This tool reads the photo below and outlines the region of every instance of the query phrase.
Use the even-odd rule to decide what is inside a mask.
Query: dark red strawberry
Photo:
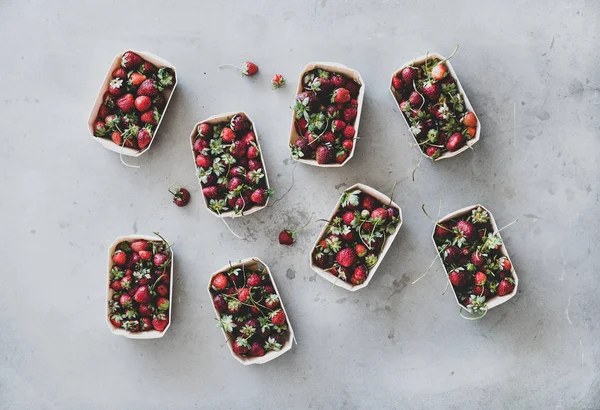
[[[127,73],[125,69],[121,67],[118,67],[113,70],[112,75],[113,78],[119,78],[123,79],[127,78]]]
[[[234,132],[243,131],[250,128],[250,122],[244,116],[240,114],[236,114],[231,118],[230,122],[230,126],[231,130],[236,131]]]
[[[374,211],[379,205],[379,201],[372,196],[371,195],[365,194],[364,198],[362,200],[362,207],[370,212]]]
[[[206,148],[208,147],[208,142],[205,140],[201,138],[197,138],[194,143],[194,145],[193,147],[195,152],[201,152]]]
[[[99,118],[103,118],[113,113],[113,109],[104,104],[102,105],[101,105],[98,112],[98,116]]]
[[[232,349],[234,353],[240,355],[244,355],[248,353],[248,343],[245,338],[240,337],[236,339],[232,345]]]
[[[116,78],[112,80],[111,80],[109,84],[109,93],[115,96],[117,96],[121,95],[124,91],[125,90],[124,81],[122,78]]]
[[[143,61],[141,57],[135,53],[131,52],[132,51],[128,51],[123,54],[123,55],[121,59],[121,65],[124,69],[129,70],[131,70],[137,68],[142,62]]]
[[[393,77],[392,82],[392,87],[396,90],[400,90],[402,89],[404,84],[403,83],[401,78],[399,77]]]
[[[218,312],[223,313],[227,312],[227,303],[224,296],[221,294],[219,294],[213,297],[213,304]]]
[[[212,164],[212,159],[206,155],[200,154],[196,156],[196,165],[201,168],[207,168],[211,166]]]
[[[173,195],[173,203],[180,207],[184,207],[185,206],[189,203],[191,196],[188,190],[184,188],[179,187],[172,191],[169,188],[169,192]]]
[[[214,186],[208,186],[202,189],[202,191],[204,196],[209,199],[216,199],[220,196],[219,195],[218,187]]]
[[[427,148],[426,153],[429,157],[435,160],[436,159],[439,157],[441,152],[439,148],[431,146]]]
[[[285,324],[286,320],[286,316],[284,311],[280,309],[278,309],[270,314],[270,317],[273,324],[277,326],[282,326]]]
[[[140,149],[144,149],[145,148],[150,144],[152,137],[150,130],[146,128],[141,128],[137,135],[137,143]]]
[[[344,130],[346,127],[347,126],[345,122],[339,119],[333,120],[331,130],[334,132],[341,130]]]
[[[121,250],[117,250],[113,255],[112,258],[113,262],[117,265],[118,265],[122,266],[126,264],[127,260],[127,254]]]
[[[332,147],[327,145],[321,145],[317,147],[316,152],[316,160],[318,164],[326,164],[331,162],[334,158],[334,151]]]
[[[341,266],[348,267],[352,266],[356,261],[357,256],[354,250],[350,248],[343,248],[338,252],[336,256],[336,260]]]
[[[460,255],[460,251],[457,247],[453,246],[448,246],[443,252],[444,256],[444,260],[448,263],[453,263]]]
[[[262,168],[262,163],[259,161],[253,159],[249,159],[251,160],[248,160],[248,169],[251,171],[255,171]],[[241,164],[241,161],[240,162]]]
[[[416,69],[412,67],[405,67],[401,72],[401,76],[404,83],[405,84],[412,86],[414,81],[417,79],[418,74]]]
[[[412,107],[419,108],[423,103],[423,99],[421,95],[416,91],[412,91],[410,95],[408,100]]]
[[[169,257],[169,256],[163,253],[156,253],[153,258],[153,263],[155,267],[161,267],[168,261]]]
[[[457,150],[463,146],[465,142],[465,139],[462,134],[458,133],[453,133],[448,139],[447,143],[446,144],[446,148],[447,150],[452,152]]]
[[[441,94],[441,84],[437,82],[433,81],[426,81],[423,85],[422,89],[422,93],[429,101],[434,102],[438,101]]]
[[[477,267],[480,267],[484,265],[485,261],[484,257],[483,256],[480,252],[481,251],[477,250],[471,254],[471,263]]]
[[[146,96],[153,97],[157,95],[159,91],[155,81],[152,79],[145,79],[140,85],[137,91],[137,95],[140,96]]]
[[[252,344],[249,352],[250,356],[255,357],[261,357],[265,355],[265,351],[264,349],[259,342],[253,342]]]
[[[213,133],[212,127],[209,124],[205,123],[201,123],[198,127],[198,133],[201,138],[211,137]]]
[[[167,101],[166,98],[163,93],[158,93],[152,100],[153,105],[159,110],[162,111],[166,106]]]
[[[497,292],[498,296],[504,296],[509,294],[514,290],[515,286],[514,282],[512,279],[508,278],[509,279],[504,279],[500,281],[497,288]]]
[[[152,324],[153,328],[158,331],[160,332],[164,331],[168,324],[169,323],[168,318],[164,313],[159,313],[153,317]]]
[[[141,115],[140,120],[144,123],[148,124],[155,125],[157,124],[160,118],[160,115],[156,109],[152,110],[149,110],[145,112]]]
[[[449,223],[439,223],[441,224],[436,224],[435,235],[436,237],[441,238],[447,237],[452,234],[452,228]]]
[[[288,230],[284,230],[280,232],[279,237],[279,243],[283,245],[292,245],[295,241],[295,235],[293,231]]]
[[[135,107],[135,102],[134,98],[132,94],[125,94],[118,99],[116,103],[117,105],[123,112],[127,113],[132,111]]]
[[[153,308],[148,304],[140,304],[138,308],[138,312],[141,317],[147,317],[151,316],[153,312]]]
[[[461,287],[466,285],[468,281],[468,277],[467,273],[463,270],[453,270],[447,275],[449,275],[449,279],[453,286],[457,287]]]
[[[346,81],[344,77],[342,75],[338,74],[333,74],[331,77],[331,81],[332,83],[335,88],[339,88],[344,86]]]
[[[469,222],[465,220],[461,220],[457,222],[456,227],[462,234],[463,235],[468,238],[472,238],[476,231],[474,225]]]
[[[358,285],[364,283],[366,280],[368,275],[368,271],[366,267],[363,265],[358,265],[354,270],[353,274],[350,279],[350,282],[354,285]]]
[[[343,117],[345,121],[353,121],[357,116],[357,108],[353,107],[349,107],[345,109],[344,110]]]
[[[261,277],[257,274],[255,273],[253,273],[248,277],[246,282],[248,286],[253,287],[255,287],[260,286],[260,285],[262,281]]]
[[[140,73],[148,75],[155,74],[156,74],[158,70],[157,69],[153,64],[147,61],[143,61],[145,62],[142,62],[138,70]]]
[[[148,286],[143,285],[138,288],[134,295],[134,300],[138,303],[147,303],[151,300],[152,296],[150,293],[150,288],[149,290]]]
[[[237,187],[243,184],[243,180],[241,178],[237,177],[232,177],[228,184],[228,189],[231,191],[235,190]]]
[[[240,158],[245,156],[247,151],[246,145],[241,141],[237,140],[233,142],[233,145],[231,149],[231,155],[232,155],[236,158]]]
[[[345,138],[354,138],[356,132],[354,127],[350,125],[349,125],[347,126],[346,126],[343,132],[343,134]]]
[[[121,291],[122,289],[120,280],[116,280],[111,282],[110,287],[112,289],[115,291]]]
[[[356,98],[358,96],[360,88],[360,85],[353,80],[348,80],[344,86],[349,92],[352,97],[352,98]]]

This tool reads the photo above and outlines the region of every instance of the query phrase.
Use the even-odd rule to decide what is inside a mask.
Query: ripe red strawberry
[[[143,285],[139,287],[136,291],[134,295],[134,300],[138,303],[148,303],[151,299],[151,295],[148,286]]]
[[[102,105],[101,105],[98,112],[98,116],[99,118],[103,118],[113,113],[113,109],[104,104]]]
[[[230,130],[232,130],[236,132],[245,130],[249,128],[250,128],[250,123],[244,116],[240,114],[236,114],[231,118],[230,123]]]
[[[218,290],[222,290],[226,288],[228,284],[228,280],[226,275],[219,273],[214,277],[212,281],[212,285],[213,289]]]
[[[140,304],[138,308],[138,312],[141,317],[148,317],[152,314],[153,310],[150,305],[146,304]]]
[[[460,251],[457,247],[453,246],[448,246],[443,252],[445,261],[449,263],[453,263],[460,255]]]
[[[265,306],[269,308],[270,309],[275,309],[279,306],[280,302],[279,301],[279,297],[275,294],[270,294],[265,300]]]
[[[364,283],[368,275],[368,271],[366,267],[362,265],[358,265],[355,269],[352,276],[351,275],[350,282],[354,285],[358,285]]]
[[[141,128],[138,133],[137,136],[137,143],[140,149],[144,149],[145,148],[150,144],[152,137],[150,131],[146,128]]]
[[[285,84],[285,80],[283,76],[280,74],[275,74],[272,78],[271,83],[272,81],[272,87],[273,89],[277,89],[281,87]]]
[[[485,260],[483,256],[479,251],[480,250],[476,250],[476,251],[472,253],[471,258],[471,263],[477,267],[482,267],[485,262]]]
[[[145,79],[140,85],[137,91],[137,95],[140,96],[146,96],[153,97],[157,95],[159,91],[155,81],[152,79]]]
[[[413,85],[413,81],[417,79],[417,74],[418,74],[416,69],[412,67],[405,67],[401,72],[401,76],[404,83],[405,84],[412,86]]]
[[[348,155],[346,151],[338,151],[336,154],[335,159],[337,163],[341,164],[345,162],[348,156]]]
[[[130,76],[129,81],[131,84],[132,85],[136,87],[140,85],[143,81],[145,81],[147,77],[144,75],[137,72],[133,72]]]
[[[512,265],[509,259],[505,257],[501,257],[498,261],[498,263],[501,269],[505,271],[510,271],[512,266]]]
[[[148,75],[154,74],[158,71],[156,67],[151,63],[147,61],[143,61],[145,62],[142,62],[138,70],[140,73]]]
[[[119,96],[120,95],[124,92],[125,88],[123,84],[124,80],[121,78],[116,78],[112,80],[111,80],[109,84],[109,93],[115,96]]]
[[[198,134],[203,138],[212,136],[212,129],[210,125],[206,123],[201,123],[198,127]]]
[[[125,293],[120,296],[119,303],[122,305],[120,306],[129,307],[132,305],[132,299],[130,295],[126,293]]]
[[[239,186],[243,184],[243,180],[241,178],[237,177],[233,177],[229,182],[227,186],[230,191],[232,191],[236,189]]]
[[[360,88],[359,84],[357,83],[353,80],[350,79],[345,83],[344,88],[345,88],[349,91],[350,95],[355,99],[358,95]]]
[[[344,130],[346,127],[346,123],[343,121],[339,119],[333,120],[331,130],[334,132],[341,130]]]
[[[262,168],[262,165],[260,161],[258,161],[251,159],[252,160],[248,160],[248,168],[250,171],[254,171]],[[241,164],[241,161],[240,162]]]
[[[437,82],[431,81],[426,81],[423,85],[422,89],[422,93],[429,101],[436,102],[438,101],[441,94],[441,84]]]
[[[473,287],[473,294],[477,295],[478,296],[483,296],[488,297],[490,294],[489,290],[484,286],[480,285],[477,285]]]
[[[233,141],[233,145],[231,149],[231,155],[232,155],[236,158],[240,158],[245,156],[247,151],[245,144],[241,141],[237,140]]]
[[[469,222],[465,220],[461,220],[457,222],[456,227],[464,236],[468,238],[472,238],[476,231],[474,225]]]
[[[152,256],[152,253],[149,251],[146,250],[142,250],[138,253],[141,259],[142,260],[147,261],[145,260],[150,260]]]
[[[154,329],[160,332],[164,331],[168,324],[169,323],[168,318],[165,314],[161,313],[159,314],[154,316],[152,320],[152,325]]]
[[[121,291],[122,289],[120,280],[116,280],[111,282],[110,287],[112,289],[115,291]]]
[[[457,287],[461,287],[466,285],[468,280],[468,277],[464,270],[452,270],[449,274],[449,279],[453,286]]]
[[[351,151],[353,147],[353,140],[349,139],[347,139],[342,142],[342,148],[347,151]]]
[[[256,341],[252,343],[249,354],[254,357],[261,357],[265,355],[265,351],[263,347],[262,347],[260,343]]]
[[[125,276],[120,280],[121,288],[121,289],[125,290],[129,290],[131,287],[131,285],[132,281],[131,276]]]
[[[375,209],[371,212],[371,218],[375,220],[379,220],[384,221],[387,219],[388,214],[386,209],[380,207]]]
[[[178,207],[182,207],[186,206],[189,202],[191,198],[191,196],[188,190],[184,188],[178,187],[173,193],[170,189],[169,191],[173,196],[173,203],[175,203]]]
[[[259,67],[255,64],[251,62],[244,62],[241,68],[242,76],[251,76],[257,73],[259,69]]]
[[[136,240],[130,244],[131,249],[136,252],[138,252],[143,251],[148,249],[148,243],[146,240],[140,239],[141,240]]]
[[[111,135],[111,139],[114,143],[118,145],[122,145],[123,140],[122,139],[122,134],[118,131],[113,131],[113,133]]]
[[[167,255],[163,253],[156,253],[153,258],[153,263],[155,267],[161,267],[167,262],[169,258],[168,255]]]
[[[143,331],[147,331],[152,329],[152,326],[150,318],[146,317],[141,317],[140,320],[140,329]]]
[[[487,278],[486,274],[480,271],[477,271],[475,275],[475,284],[481,286],[485,284],[487,280]]]
[[[421,95],[416,91],[412,91],[410,95],[408,100],[412,107],[419,108],[423,103],[423,99]]]
[[[447,75],[448,71],[447,66],[443,63],[440,62],[434,66],[431,72],[431,75],[434,80],[439,81],[441,80]]]
[[[214,186],[209,186],[202,189],[202,192],[205,197],[209,199],[216,199],[220,196],[219,195],[218,187]]]
[[[270,195],[269,191],[268,191],[263,188],[258,188],[260,189],[257,189],[253,192],[252,193],[250,198],[252,202],[259,205],[263,205],[269,196]]]
[[[157,309],[160,311],[165,311],[169,309],[170,305],[170,303],[168,299],[164,297],[159,297],[156,303],[157,305]]]
[[[340,88],[344,86],[346,81],[344,77],[342,75],[338,74],[333,74],[331,77],[331,81],[333,85],[334,88]]]
[[[247,278],[246,283],[246,285],[250,287],[256,287],[261,285],[262,279],[257,273],[253,273]]]
[[[196,165],[201,168],[207,168],[211,166],[212,162],[211,158],[205,155],[201,154],[200,154],[196,156]]]
[[[348,122],[354,120],[357,116],[357,108],[353,107],[349,107],[345,109],[343,115],[344,120]]]
[[[349,267],[353,265],[356,261],[357,256],[354,250],[350,248],[343,248],[338,252],[336,256],[336,260],[341,266],[345,267]]]
[[[321,145],[317,147],[316,152],[316,160],[318,164],[325,164],[329,163],[333,160],[334,156],[334,151],[332,147],[327,145]]]
[[[362,207],[370,212],[371,212],[377,208],[379,204],[378,205],[378,201],[375,198],[370,195],[365,195],[362,201]]]
[[[364,245],[360,244],[356,244],[354,249],[358,257],[362,257],[366,255],[367,253],[367,249]]]
[[[334,103],[344,103],[349,102],[351,98],[350,94],[348,90],[344,88],[338,88],[336,89],[335,89],[332,95],[331,102]]]
[[[218,312],[223,313],[227,312],[227,303],[224,296],[221,294],[219,294],[213,297],[213,304]]]
[[[341,239],[344,241],[349,242],[354,240],[355,238],[355,232],[351,229],[346,232],[341,234]]]
[[[122,266],[126,264],[127,260],[127,254],[121,250],[117,250],[113,255],[112,258],[113,262],[117,265],[118,265]]]
[[[207,146],[208,148],[208,142],[199,137],[195,140],[193,148],[194,148],[194,151],[198,152],[202,152]]]
[[[509,278],[510,279],[504,279],[500,281],[497,288],[497,292],[498,296],[504,296],[511,293],[514,289],[515,287],[514,282],[513,280]]]
[[[439,238],[443,238],[448,236],[452,234],[452,229],[449,223],[442,223],[440,224],[436,224],[435,232],[435,236]]]
[[[257,147],[254,145],[250,145],[247,149],[247,155],[246,153],[247,158],[252,159],[254,159],[258,157],[259,156],[259,152]]]
[[[463,135],[457,132],[457,133],[452,134],[448,139],[448,140],[446,144],[446,148],[447,150],[452,152],[457,150],[463,146],[465,142]]]
[[[98,137],[102,137],[106,135],[107,131],[104,120],[96,120],[94,123],[93,127],[94,131],[94,135]]]
[[[112,75],[113,78],[120,78],[124,79],[127,78],[127,74],[126,70],[121,67],[118,67],[113,70]]]
[[[392,87],[396,90],[401,90],[403,87],[403,83],[401,78],[397,77],[393,77],[392,82]]]
[[[279,237],[279,243],[283,245],[292,245],[295,241],[295,236],[293,231],[288,230],[284,230],[280,232]]]
[[[335,142],[336,138],[334,133],[330,131],[326,131],[321,137],[321,142],[324,144],[329,144],[333,145]]]
[[[240,355],[244,355],[248,353],[248,342],[244,339],[240,337],[240,338],[236,339],[232,345],[232,349],[236,354]]]
[[[356,132],[354,127],[350,125],[349,125],[344,128],[343,134],[345,138],[354,138]]]
[[[127,70],[135,69],[137,67],[143,62],[142,58],[138,55],[137,54],[130,51],[126,51],[123,55],[121,59],[121,66]]]
[[[250,289],[248,288],[241,288],[239,289],[238,290],[238,297],[239,301],[243,303],[247,301],[250,296]]]
[[[118,99],[116,103],[119,108],[124,112],[126,113],[130,112],[134,109],[135,105],[134,98],[132,94],[125,94]]]
[[[155,109],[153,110],[149,110],[145,112],[141,115],[140,120],[144,123],[148,124],[155,125],[157,124],[160,117],[159,112]]]
[[[282,326],[285,324],[286,320],[286,316],[284,311],[280,309],[278,309],[270,314],[271,320],[274,325],[278,326]]]

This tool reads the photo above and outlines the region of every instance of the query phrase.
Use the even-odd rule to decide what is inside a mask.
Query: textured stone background
[[[0,408],[216,408],[529,408],[600,408],[598,296],[598,176],[600,83],[598,49],[600,6],[594,1],[467,2],[391,1],[233,2],[109,2],[0,2],[2,63],[0,67],[0,171],[2,175],[0,261]],[[220,112],[245,109],[257,123],[271,182],[280,197],[291,185],[293,164],[288,158],[287,141],[295,83],[306,62],[337,61],[360,70],[367,86],[356,156],[343,169],[327,170],[298,165],[292,190],[271,208],[230,224],[249,241],[233,239],[219,220],[203,209],[188,142],[191,126],[201,119]],[[326,218],[343,188],[360,181],[386,192],[399,180],[395,197],[406,217],[401,232],[369,287],[355,294],[333,287],[309,270],[308,253],[321,225],[314,222],[290,249],[275,244],[280,228],[300,226],[310,215]],[[446,282],[439,263],[416,285],[409,284],[427,269],[435,254],[430,238],[432,225],[419,208],[424,202],[434,215],[441,197],[443,214],[478,201],[491,209],[500,226],[519,218],[503,235],[520,278],[520,294],[475,323],[462,320],[451,293],[441,296]],[[128,47],[151,51],[176,64],[180,82],[156,142],[134,170],[121,166],[118,156],[89,139],[85,122],[112,57]],[[391,74],[399,65],[429,50],[448,55],[457,43],[462,46],[452,62],[484,127],[475,150],[436,164],[424,161],[413,183],[410,176],[419,156],[407,143],[408,131],[387,89]],[[243,367],[231,357],[215,324],[205,288],[209,274],[233,259],[257,255],[271,265],[299,341],[289,353],[264,366]],[[133,341],[111,335],[104,318],[106,248],[116,235],[155,231],[176,242],[173,325],[161,341]],[[194,198],[185,210],[172,205],[166,188],[175,181],[191,189]],[[260,75],[248,80],[217,66],[249,59],[260,65]],[[284,73],[290,85],[278,91],[270,91],[270,75]]]

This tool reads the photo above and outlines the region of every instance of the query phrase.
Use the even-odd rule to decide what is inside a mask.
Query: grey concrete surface
[[[0,409],[208,408],[213,409],[310,408],[314,409],[415,408],[600,409],[599,284],[598,166],[600,85],[598,47],[600,5],[595,1],[466,2],[356,1],[266,2],[120,2],[112,0],[101,2],[0,1],[0,120],[1,224],[0,261]],[[245,109],[257,123],[271,182],[280,197],[292,184],[293,161],[288,160],[287,137],[296,80],[305,63],[319,60],[341,62],[361,71],[367,85],[357,153],[345,168],[327,170],[297,165],[290,193],[266,210],[230,224],[249,239],[237,240],[203,208],[187,139],[196,121],[220,112]],[[310,215],[326,218],[343,188],[359,181],[389,193],[394,181],[400,181],[395,196],[406,216],[400,234],[369,287],[354,294],[332,286],[309,270],[307,255],[321,225],[314,222],[290,249],[276,244],[279,229],[300,226]],[[490,207],[500,226],[518,219],[503,235],[520,278],[520,294],[479,321],[463,321],[451,293],[441,296],[446,281],[439,262],[417,285],[409,284],[426,270],[435,255],[430,239],[431,223],[419,209],[424,202],[434,214],[441,197],[443,213],[478,202]],[[111,58],[128,47],[152,51],[177,65],[180,82],[159,136],[149,152],[137,160],[139,171],[121,166],[118,156],[89,139],[86,119]],[[484,126],[475,150],[436,164],[423,161],[413,183],[411,173],[420,157],[407,143],[408,131],[388,91],[389,75],[404,62],[429,50],[449,54],[457,43],[462,47],[452,62]],[[271,265],[299,341],[290,352],[265,366],[243,367],[229,355],[205,292],[208,275],[232,259],[257,255]],[[157,231],[176,243],[173,325],[162,340],[133,341],[111,335],[104,320],[106,246],[118,235]],[[173,206],[166,188],[176,181],[192,190],[193,199],[186,209]],[[252,60],[260,66],[260,75],[247,80],[217,65]],[[279,71],[290,83],[280,91],[272,91],[268,80]]]

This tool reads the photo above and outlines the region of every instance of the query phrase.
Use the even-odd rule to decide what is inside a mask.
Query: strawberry
[[[256,287],[260,285],[262,281],[261,277],[257,274],[256,273],[252,273],[248,278],[246,282],[247,285],[251,287]]]
[[[274,309],[278,308],[280,304],[279,297],[275,294],[270,294],[265,300],[265,306],[270,309]]]
[[[453,263],[460,255],[460,251],[457,247],[453,246],[448,246],[443,252],[444,256],[444,260],[448,263]]]
[[[509,294],[514,291],[515,286],[514,282],[512,279],[508,278],[509,279],[504,279],[500,281],[497,287],[497,292],[498,296],[504,296]]]
[[[173,203],[174,203],[179,207],[183,207],[187,205],[189,203],[191,196],[188,190],[184,188],[178,187],[173,193],[170,189],[169,191],[173,196]]]
[[[337,163],[341,164],[345,162],[348,156],[348,155],[346,151],[338,151],[336,154],[335,159]]]
[[[277,326],[282,326],[285,324],[286,320],[286,316],[284,311],[280,309],[270,313],[270,317],[273,324]]]
[[[123,290],[127,290],[131,289],[131,284],[132,282],[131,277],[127,276],[124,276],[120,281],[121,289]]]
[[[335,89],[332,95],[331,102],[334,103],[345,103],[351,100],[350,92],[347,89],[343,88],[338,88],[336,89]]]
[[[370,195],[365,195],[362,201],[362,207],[370,212],[372,212],[377,206],[378,208],[378,203],[377,199],[376,199]]]
[[[327,131],[321,136],[321,140],[323,144],[329,144],[331,145],[335,143],[336,138],[333,132],[329,131]]]
[[[499,267],[504,271],[510,271],[512,267],[512,265],[509,259],[505,257],[501,257],[498,261]]]
[[[337,119],[332,122],[331,132],[335,132],[339,130],[344,130],[346,127],[347,126],[345,122],[341,120]]]
[[[145,112],[149,110],[151,108],[152,104],[150,97],[146,96],[140,96],[135,99],[134,104],[136,109],[141,112]]]
[[[120,95],[124,92],[125,88],[123,85],[123,79],[121,78],[116,78],[112,80],[111,80],[109,84],[109,93],[115,96],[119,96]]]
[[[245,303],[250,296],[250,289],[248,288],[242,288],[238,289],[238,298],[240,302]]]
[[[213,278],[212,283],[212,288],[215,290],[222,290],[226,288],[228,284],[228,280],[226,275],[219,273]]]
[[[142,62],[143,61],[141,57],[135,53],[130,51],[126,51],[123,55],[121,59],[121,67],[122,67],[127,70],[131,70],[137,68]]]
[[[153,105],[159,110],[161,111],[165,109],[167,101],[166,98],[163,93],[158,93],[152,100]]]
[[[485,262],[485,260],[483,256],[480,252],[481,251],[477,250],[471,254],[471,262],[474,266],[479,267],[483,266]]]
[[[105,124],[103,120],[96,120],[93,125],[94,133],[95,137],[102,137],[106,135],[107,131]]]
[[[474,113],[472,112],[467,112],[463,118],[462,121],[463,124],[468,127],[476,127],[478,123],[477,119]]]
[[[344,86],[346,81],[345,82],[345,78],[341,75],[339,74],[335,74],[331,76],[331,81],[334,87],[336,88],[340,88]]]
[[[198,152],[202,152],[204,149],[208,147],[208,144],[205,139],[204,141],[202,138],[197,138],[193,146],[194,151]]]
[[[158,311],[166,311],[169,309],[170,305],[170,303],[168,299],[164,297],[159,297],[156,303]]]
[[[388,214],[386,209],[380,207],[373,210],[370,215],[372,219],[376,221],[385,222],[387,218]]]
[[[349,139],[342,141],[342,148],[347,151],[351,151],[353,147],[353,140]]]
[[[242,76],[252,76],[258,72],[259,68],[257,65],[251,62],[244,62],[241,67],[241,70]]]
[[[233,144],[231,148],[231,155],[232,155],[236,158],[240,158],[245,156],[247,151],[247,149],[245,145],[242,141],[236,140],[237,141],[233,141]]]
[[[113,78],[119,78],[123,79],[127,78],[127,72],[122,67],[118,67],[113,70],[112,75]]]
[[[449,279],[453,286],[457,287],[461,287],[466,285],[468,281],[468,277],[464,270],[456,270],[456,269],[451,271],[448,275],[449,275]]]
[[[341,266],[345,267],[349,267],[353,265],[356,261],[357,256],[354,250],[350,248],[343,248],[338,252],[336,256],[336,260]]]
[[[438,158],[441,153],[441,151],[436,147],[431,146],[427,148],[426,153],[428,156],[434,160]]]
[[[151,63],[147,61],[143,61],[138,69],[140,73],[148,75],[155,74],[157,73],[157,68]]]
[[[224,296],[222,294],[218,294],[213,297],[213,304],[215,308],[219,313],[223,313],[227,312],[227,303]]]
[[[416,91],[412,91],[409,97],[409,102],[412,107],[420,107],[423,103],[423,99],[421,95]]]
[[[247,340],[241,337],[240,337],[236,339],[232,345],[232,349],[236,354],[240,355],[244,355],[248,353],[248,344]]]
[[[122,294],[119,300],[120,305],[126,307],[130,307],[132,304],[132,300],[131,296],[126,293],[124,294]]]
[[[160,115],[156,109],[152,110],[149,110],[141,114],[140,120],[144,123],[148,124],[155,125],[157,124],[159,119],[160,119]]]
[[[140,317],[140,327],[142,331],[147,331],[152,329],[152,324],[150,318],[146,317],[142,317],[141,319]]]
[[[345,138],[354,138],[355,134],[355,129],[353,126],[349,125],[344,128],[343,134]]]
[[[457,222],[456,227],[461,234],[468,238],[472,238],[476,231],[474,225],[469,222],[465,220],[461,220]]]
[[[367,249],[364,245],[360,244],[356,244],[354,249],[358,257],[364,257],[367,253]]]
[[[203,138],[210,137],[212,136],[213,130],[212,132],[212,128],[209,124],[205,123],[201,123],[198,127],[198,132],[199,136]]]
[[[270,191],[263,188],[259,188],[254,191],[251,195],[251,201],[258,205],[263,205],[267,199],[270,195]]]
[[[477,271],[475,275],[475,284],[481,286],[485,284],[487,280],[487,278],[486,274],[480,271]]]
[[[259,156],[259,152],[257,146],[253,145],[250,145],[247,149],[247,155],[246,153],[247,158],[252,159],[254,159],[258,157]]]
[[[122,266],[126,264],[127,258],[127,254],[121,250],[117,250],[113,255],[112,258],[113,262],[117,265],[118,265]]]
[[[468,137],[471,138],[475,137],[477,129],[476,127],[468,127],[467,130]]]
[[[393,77],[392,82],[392,87],[396,90],[401,90],[403,87],[403,83],[401,78],[399,77]]]
[[[442,223],[440,224],[436,224],[435,235],[435,236],[439,238],[443,238],[448,236],[452,234],[452,230],[451,226],[447,223]]]
[[[352,98],[356,98],[358,96],[360,88],[360,85],[353,80],[349,79],[345,84],[344,86],[349,92]]]
[[[138,303],[148,303],[151,299],[151,295],[148,286],[143,285],[139,287],[136,291],[134,295],[134,300]]]
[[[275,74],[272,78],[271,83],[272,81],[272,87],[273,89],[277,89],[281,87],[285,84],[285,80],[283,76],[280,74]]]
[[[446,144],[446,149],[449,151],[455,151],[462,147],[464,145],[465,141],[464,137],[460,133],[456,132],[458,133],[453,133],[449,138]]]
[[[353,107],[349,107],[344,110],[343,117],[345,121],[350,121],[354,120],[357,116],[358,113],[357,108]]]
[[[124,112],[127,113],[133,110],[135,106],[134,98],[132,94],[125,94],[118,99],[116,103],[119,108]]]
[[[159,268],[164,266],[167,262],[169,258],[169,256],[163,253],[156,253],[153,258],[153,262],[154,266]]]
[[[145,79],[140,85],[137,91],[137,95],[140,96],[147,96],[152,97],[157,95],[159,91],[157,86],[155,80],[151,79]]]
[[[140,85],[141,83],[147,79],[148,78],[144,75],[137,72],[134,72],[130,74],[129,82],[131,85],[136,87]]]
[[[97,117],[98,116],[99,118],[103,118],[113,113],[113,109],[104,104],[100,106]]]
[[[130,246],[133,251],[137,252],[144,251],[148,249],[148,243],[146,240],[140,239],[141,240],[136,240],[131,243]]]
[[[288,230],[284,230],[280,232],[279,237],[279,243],[283,245],[292,245],[295,241],[295,236],[293,231]]]
[[[235,132],[242,131],[246,130],[250,128],[250,123],[244,116],[240,114],[236,114],[231,118],[230,123],[230,128],[226,128],[223,130],[227,129],[235,131]],[[222,136],[223,138],[223,133]],[[235,139],[235,134],[234,137]],[[226,141],[229,142],[231,141]]]
[[[169,322],[168,318],[165,314],[161,313],[155,315],[152,320],[152,327],[156,330],[160,332],[164,331],[167,326]]]
[[[247,146],[251,145],[254,142],[256,142],[256,138],[254,132],[250,130],[249,130],[243,134],[241,139],[243,143]]]
[[[261,357],[265,355],[265,351],[261,345],[260,343],[256,341],[252,343],[249,354],[254,357]]]
[[[121,284],[120,280],[114,280],[116,281],[112,281],[110,285],[110,288],[117,292],[122,290]]]
[[[202,192],[205,197],[209,199],[215,199],[219,197],[219,194],[218,187],[214,186],[209,186],[202,189]]]
[[[141,128],[138,133],[137,136],[137,143],[140,149],[144,149],[145,148],[150,144],[152,137],[151,133],[150,132],[147,128]]]
[[[150,260],[152,257],[152,253],[149,251],[145,250],[141,250],[138,254],[139,254],[141,260],[145,260],[143,261]]]
[[[324,164],[329,163],[333,160],[334,156],[334,152],[333,148],[330,147],[332,146],[325,145],[321,145],[317,147],[316,152],[316,160],[318,164]]]
[[[417,79],[418,74],[416,69],[412,67],[405,67],[401,72],[401,76],[404,83],[405,84],[407,84],[411,86],[413,85],[413,81]]]
[[[364,283],[367,277],[368,273],[368,271],[366,267],[362,265],[358,265],[355,269],[352,276],[351,275],[350,282],[354,285],[358,285]]]
[[[422,93],[429,101],[436,102],[438,101],[441,94],[441,84],[437,82],[433,81],[426,81],[423,85],[422,89]]]
[[[201,168],[207,168],[211,166],[212,164],[212,159],[206,155],[200,154],[196,156],[196,165]]]
[[[448,71],[447,66],[443,63],[440,62],[434,66],[431,72],[431,75],[434,80],[439,81],[443,79],[447,75]]]
[[[150,317],[153,312],[153,308],[148,304],[140,304],[138,308],[138,312],[141,317]]]
[[[248,169],[251,171],[255,171],[262,168],[262,165],[260,161],[256,161],[256,160],[251,159],[249,160],[248,161]],[[241,164],[241,161],[240,162]]]

